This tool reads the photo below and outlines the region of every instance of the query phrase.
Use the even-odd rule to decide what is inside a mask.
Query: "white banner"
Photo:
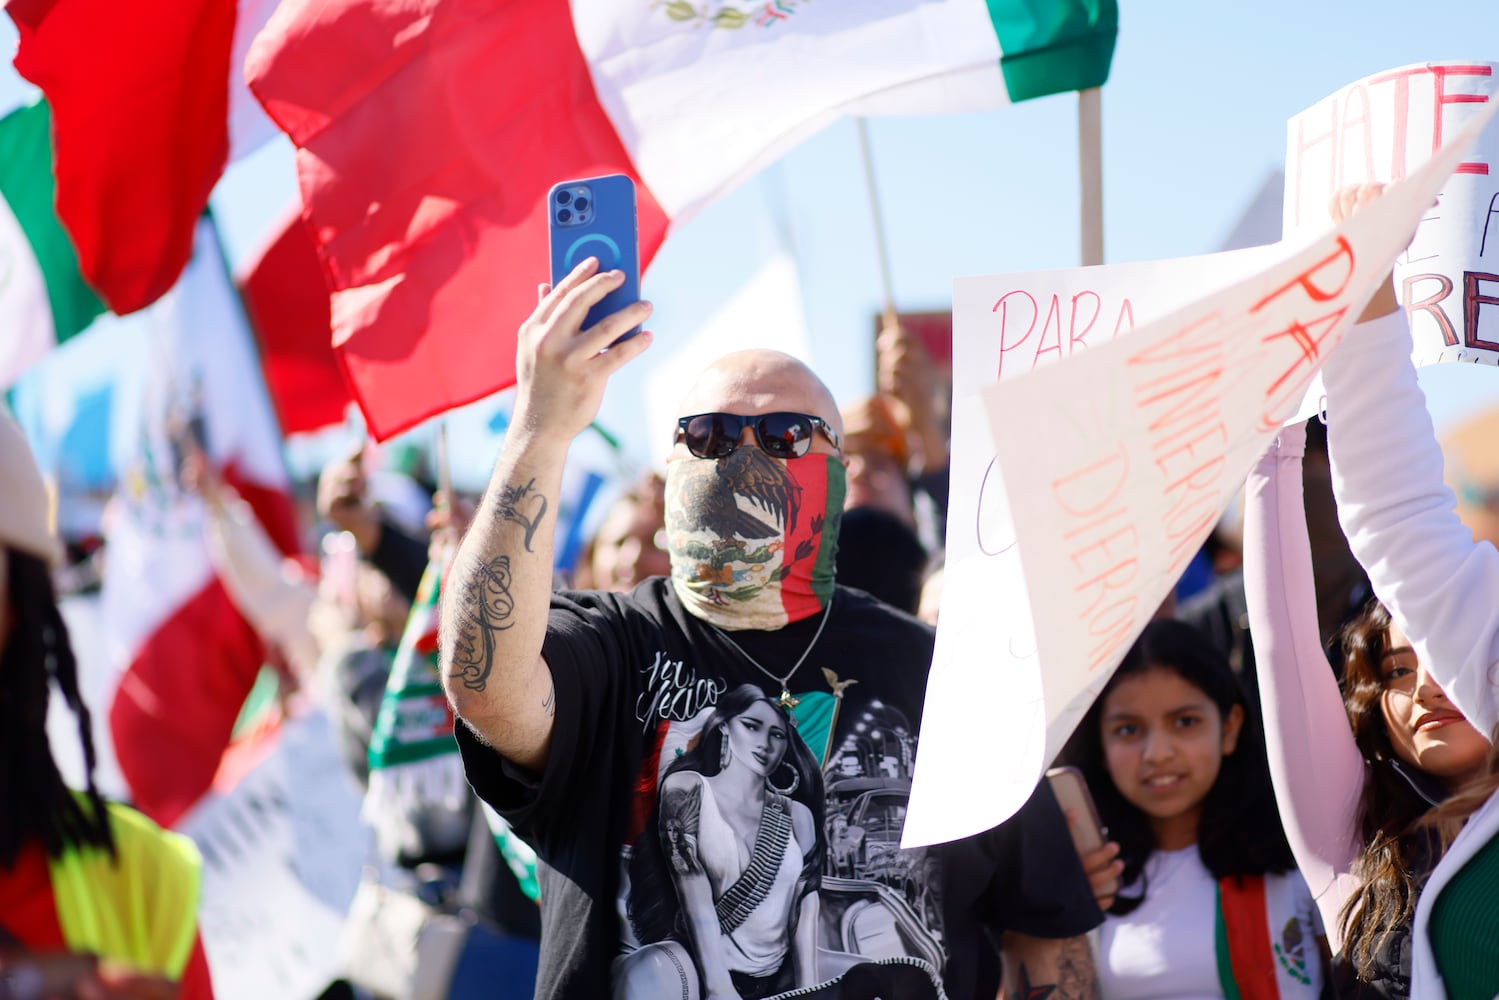
[[[903,845],[916,846],[976,834],[1012,816],[1220,516],[1252,462],[1284,420],[1295,411],[1313,376],[1377,286],[1481,124],[1477,120],[1437,157],[1356,217],[1299,250],[1281,245],[1244,280],[1125,335],[1066,355],[1066,364],[1035,366],[1041,352],[1031,352],[1030,372],[1011,380],[1003,368],[1017,352],[1000,324],[999,364],[985,369],[990,385],[983,393],[996,461],[978,480],[954,458],[949,538],[966,533],[981,554],[949,566]],[[984,335],[985,313],[1003,309],[954,290],[955,339]],[[1183,262],[1177,285],[1198,292],[1211,281],[1187,272],[1196,262]]]
[[[1499,91],[1499,64],[1484,62],[1445,62],[1409,65],[1360,79],[1294,117],[1288,122],[1283,232],[1288,237],[1304,236],[1323,228],[1332,192],[1354,183],[1402,180],[1485,109]],[[1457,362],[1499,365],[1499,126],[1487,127],[1441,188],[1439,204],[1426,213],[1409,248],[1395,263],[1397,290],[1411,320],[1415,363]]]
[[[196,842],[204,860],[199,926],[218,1000],[312,1000],[340,975],[337,952],[339,937],[363,867],[374,849],[370,831],[359,820],[362,795],[338,754],[327,717],[320,712],[284,723],[271,752],[227,793],[208,795],[178,827]]]

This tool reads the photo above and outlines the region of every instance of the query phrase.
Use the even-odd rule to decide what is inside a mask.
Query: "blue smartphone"
[[[623,173],[604,176],[566,181],[554,185],[547,195],[551,281],[554,287],[583,260],[590,256],[598,257],[600,272],[616,269],[624,271],[625,281],[589,310],[583,328],[592,326],[610,314],[640,300],[640,276],[635,183]],[[616,339],[611,346],[640,333],[638,325]]]

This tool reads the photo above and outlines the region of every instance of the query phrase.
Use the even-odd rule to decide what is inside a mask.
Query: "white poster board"
[[[374,851],[370,831],[358,819],[363,796],[338,754],[327,717],[319,712],[285,723],[271,752],[227,793],[208,795],[178,826],[196,842],[204,860],[199,925],[218,1000],[312,1000],[341,974],[337,954],[339,937],[364,864]]]
[[[1283,233],[1293,239],[1324,227],[1330,196],[1340,188],[1369,181],[1400,181],[1429,159],[1446,138],[1456,134],[1499,94],[1499,64],[1487,62],[1419,63],[1375,74],[1347,86],[1288,121]],[[1499,124],[1491,124],[1470,148],[1441,189],[1438,203],[1426,212],[1410,246],[1395,262],[1396,289],[1411,318],[1415,363],[1457,362],[1499,365]]]
[[[1017,766],[992,769],[985,779],[983,796],[965,795],[944,805],[979,830],[993,808],[992,795],[1006,801],[1033,787],[1045,722],[1025,587],[981,392],[997,380],[1007,380],[1106,343],[1144,323],[1165,316],[1205,292],[1226,286],[1267,266],[1278,251],[1272,246],[1190,258],[956,279],[953,292],[953,325],[951,482],[940,624],[928,692],[928,712],[935,692],[961,687],[968,716],[951,722],[972,733],[990,729],[993,723],[992,705],[1004,701],[1004,722],[1003,759]],[[1027,431],[1046,438],[1049,417],[1043,409]],[[989,662],[985,670],[971,669],[977,658]]]
[[[903,844],[912,847],[977,834],[1013,815],[1224,510],[1254,458],[1297,405],[1324,358],[1351,326],[1478,128],[1476,122],[1437,157],[1367,210],[1299,250],[1281,244],[1237,283],[1115,339],[1067,354],[1064,364],[1041,364],[1013,379],[1003,370],[1018,349],[1001,336],[1003,364],[964,376],[988,378],[983,397],[996,460],[977,475],[977,454],[954,455],[949,537],[967,534],[968,556],[949,566]],[[954,338],[997,337],[982,298],[971,297],[955,286]],[[1198,266],[1185,262],[1177,287],[1202,288],[1186,269]]]

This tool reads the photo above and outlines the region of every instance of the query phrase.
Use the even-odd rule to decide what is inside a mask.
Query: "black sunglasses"
[[[740,435],[745,427],[752,427],[758,444],[762,451],[776,458],[786,459],[806,455],[811,448],[814,431],[821,431],[834,448],[841,451],[841,442],[835,430],[822,418],[794,412],[776,412],[753,416],[719,412],[712,412],[679,418],[676,441],[685,443],[690,453],[696,457],[706,459],[722,459],[738,449]]]

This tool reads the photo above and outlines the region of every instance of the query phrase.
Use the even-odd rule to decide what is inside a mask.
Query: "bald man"
[[[1016,931],[1024,989],[1055,988],[1054,998],[1093,995],[1092,967],[1080,938],[1100,917],[1054,801],[1040,792],[1017,821],[951,848],[899,850],[934,634],[924,624],[834,580],[834,557],[846,485],[839,413],[824,383],[796,359],[767,350],[732,353],[706,370],[685,396],[666,476],[665,535],[672,575],[648,580],[629,593],[550,593],[555,510],[568,445],[594,419],[608,378],[649,347],[649,333],[609,346],[650,314],[648,303],[629,306],[585,330],[582,318],[623,279],[588,260],[541,300],[519,333],[515,414],[485,498],[459,551],[443,598],[442,681],[461,721],[456,729],[470,783],[536,848],[541,859],[543,935],[537,997],[771,997],[798,990],[826,997],[995,997],[999,979],[989,935]],[[834,868],[828,833],[835,821],[864,833]]]

